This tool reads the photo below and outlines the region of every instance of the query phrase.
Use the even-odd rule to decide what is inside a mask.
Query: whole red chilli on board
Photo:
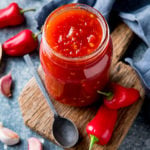
[[[17,3],[13,2],[14,3],[9,4],[6,8],[0,9],[0,28],[2,28],[10,26],[14,26],[19,25],[23,23],[24,23],[25,19],[24,14],[24,12],[31,11],[35,11],[35,9],[31,9],[23,10],[23,9],[19,7]]]
[[[42,32],[40,32],[37,34],[34,34],[31,30],[27,29],[26,29],[22,31],[16,35],[6,41],[2,44],[2,49],[5,53],[6,54],[12,56],[22,56],[35,50],[38,46],[38,34],[39,34]]]
[[[108,143],[111,138],[113,132],[117,119],[117,110],[108,109],[106,106],[102,105],[99,109],[96,115],[88,124],[86,128],[86,130],[89,136],[90,136],[90,141],[91,139],[89,150],[91,150],[93,146],[94,143],[101,144],[99,145],[104,145]]]
[[[133,88],[127,88],[120,85],[116,83],[111,83],[110,88],[110,92],[106,92],[96,91],[100,94],[103,94],[105,96],[103,100],[104,100],[104,105],[111,109],[117,109],[121,108],[126,107],[134,103],[139,99],[140,95],[139,91]]]

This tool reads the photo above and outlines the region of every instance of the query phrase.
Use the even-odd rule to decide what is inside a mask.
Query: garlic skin
[[[2,126],[2,124],[0,124],[0,141],[7,145],[12,146],[10,145],[14,145],[18,143],[19,143],[20,139],[18,135],[18,134],[11,130]]]
[[[12,78],[11,73],[8,73],[8,74],[0,78],[0,91],[4,96],[9,97],[11,96],[11,90],[10,92],[12,82]]]
[[[43,150],[42,145],[39,139],[32,137],[28,139],[28,150],[42,150],[42,148]]]

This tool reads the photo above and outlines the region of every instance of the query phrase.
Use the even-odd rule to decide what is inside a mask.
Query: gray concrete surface
[[[21,91],[25,85],[31,77],[31,75],[28,68],[21,57],[17,57],[13,58],[13,57],[4,56],[2,62],[0,66],[0,76],[4,75],[10,71],[12,72],[13,82],[14,82],[13,87],[13,97],[9,99],[6,98],[1,95],[0,96],[0,122],[3,122],[4,125],[9,128],[14,130],[20,135],[21,139],[21,143],[17,145],[12,147],[8,147],[4,145],[0,142],[0,150],[27,150],[27,139],[32,136],[40,138],[44,145],[44,150],[61,150],[61,149],[45,139],[33,132],[28,128],[24,125],[18,103],[18,98]],[[143,108],[128,133],[128,134],[121,145],[119,149],[120,150],[150,150],[150,124],[147,123],[145,118],[144,115],[144,108]],[[0,40],[1,44],[3,42],[10,37],[14,35],[23,29],[27,28],[31,29],[35,32],[37,32],[36,27],[36,23],[34,19],[34,12],[30,12],[25,14],[25,15],[27,19],[26,25],[22,25],[17,27],[11,28],[1,29],[0,32]],[[34,8],[38,8],[48,0],[15,0],[13,1],[18,2],[21,7],[27,8],[34,7]],[[38,51],[33,52],[31,56],[36,67],[39,65]],[[137,58],[137,54],[139,54],[139,51],[143,51],[145,48],[144,44],[140,44],[135,48],[137,53],[133,55],[136,60]],[[8,5],[13,0],[1,0],[0,3],[0,8],[2,8]],[[132,50],[132,48],[129,49]]]

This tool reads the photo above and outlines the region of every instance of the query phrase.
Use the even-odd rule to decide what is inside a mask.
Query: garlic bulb
[[[2,126],[2,124],[0,124],[0,141],[7,145],[14,145],[18,143],[20,139],[18,135],[18,134],[11,130]]]
[[[42,150],[42,145],[39,139],[32,137],[28,139],[28,150]]]
[[[8,74],[0,78],[0,90],[3,95],[7,97],[10,97],[11,95],[11,91],[10,90],[12,82],[12,78],[11,73]]]

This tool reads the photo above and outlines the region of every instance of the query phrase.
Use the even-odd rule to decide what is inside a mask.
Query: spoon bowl
[[[70,120],[69,119],[58,116],[55,116],[55,117],[52,128],[53,134],[54,137],[57,142],[61,147],[66,148],[70,148],[72,147],[78,142],[79,136],[78,130],[74,123]]]

